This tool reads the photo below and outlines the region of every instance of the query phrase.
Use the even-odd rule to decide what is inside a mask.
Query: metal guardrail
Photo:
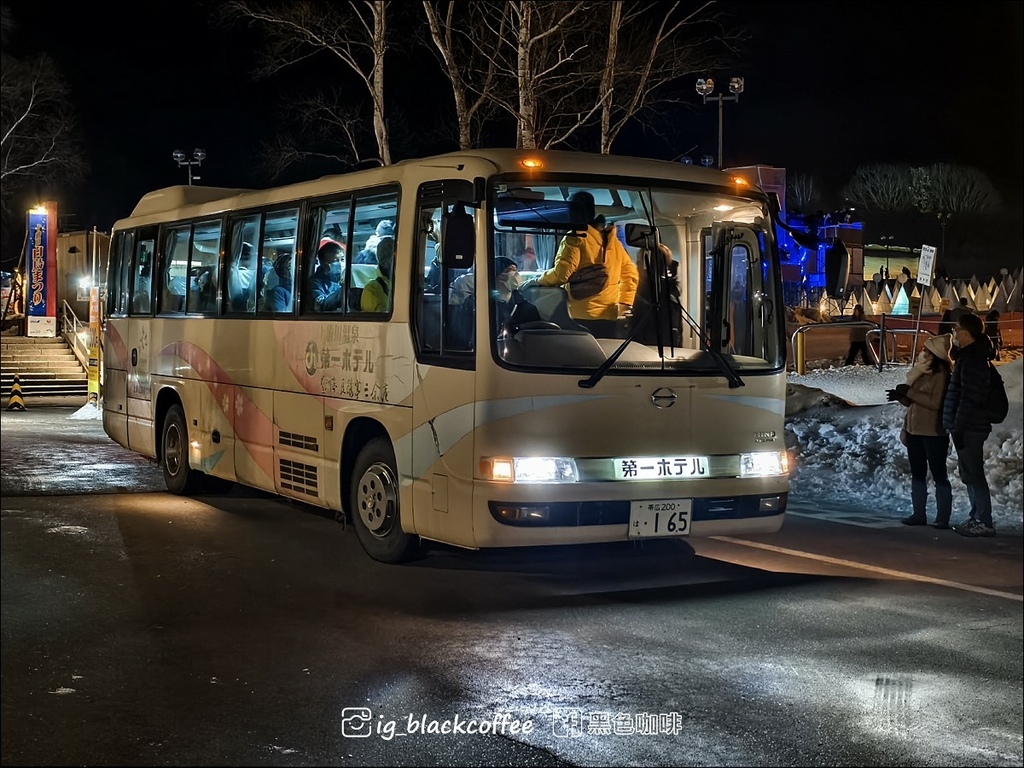
[[[64,299],[61,314],[61,334],[69,344],[76,357],[85,369],[88,370],[89,360],[89,335],[90,331],[88,323],[84,323],[78,319],[73,309]]]
[[[898,348],[897,335],[929,336],[934,335],[929,329],[888,329],[884,327],[885,315],[879,323],[868,321],[846,321],[835,323],[816,323],[799,326],[791,336],[791,345],[794,356],[794,370],[799,375],[805,375],[806,369],[803,336],[814,328],[834,330],[838,327],[845,328],[863,327],[868,329],[864,339],[869,342],[867,347],[876,367],[880,372],[886,363],[898,362],[897,352]],[[886,341],[884,345],[878,342],[884,335]],[[913,362],[914,355],[912,352],[909,363]]]
[[[885,364],[891,362],[899,362],[897,353],[898,349],[897,335],[912,335],[915,340],[911,344],[911,351],[908,362],[912,365],[916,356],[915,352],[917,345],[916,340],[918,336],[930,336],[934,335],[929,329],[885,329],[886,339],[891,341],[892,352],[890,356],[888,342],[883,348],[880,344],[881,355],[876,351],[874,345],[869,342],[868,347],[875,359],[877,367],[881,371]],[[877,331],[868,331],[867,335],[876,338],[880,336],[882,330]]]

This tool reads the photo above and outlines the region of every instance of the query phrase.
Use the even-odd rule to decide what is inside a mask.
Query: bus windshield
[[[493,186],[491,327],[497,361],[509,367],[546,371],[591,372],[604,366],[608,373],[677,373],[685,375],[721,375],[723,369],[745,373],[779,370],[784,362],[785,342],[778,262],[766,199],[747,188],[661,183],[657,186],[550,178],[525,180],[498,178]]]

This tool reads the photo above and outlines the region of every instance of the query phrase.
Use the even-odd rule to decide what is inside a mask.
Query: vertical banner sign
[[[93,285],[90,290],[89,335],[88,380],[88,402],[94,405],[98,405],[100,391],[99,370],[99,343],[101,331],[100,324],[100,286]]]
[[[56,293],[58,277],[56,273],[57,221],[57,204],[51,201],[28,212],[28,232],[26,261],[28,265],[28,288],[26,298],[26,313],[28,317],[28,336],[56,337]]]
[[[936,248],[922,243],[917,276],[917,283],[926,289],[931,286],[935,260]],[[914,347],[913,351],[915,359],[918,352],[917,347],[917,341],[920,330],[920,322],[927,291],[922,289],[919,305],[914,337]]]
[[[922,245],[921,249],[921,253],[919,261],[917,281],[920,285],[931,286],[936,252],[936,248],[929,245]]]

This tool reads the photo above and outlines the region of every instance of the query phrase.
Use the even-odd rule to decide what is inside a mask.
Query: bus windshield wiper
[[[577,384],[582,388],[592,388],[603,378],[606,373],[614,364],[653,314],[654,305],[648,307],[647,311],[634,326],[627,336],[619,346],[594,372],[591,376],[586,379],[580,380]]]
[[[577,384],[582,388],[592,388],[600,381],[655,313],[657,306],[651,303],[647,310],[616,350],[588,378],[580,380]],[[703,349],[715,363],[727,380],[730,388],[737,388],[745,385],[739,375],[720,352],[712,348],[711,344],[704,336],[685,308],[681,308],[684,319],[703,341]],[[664,365],[664,355],[659,346]]]

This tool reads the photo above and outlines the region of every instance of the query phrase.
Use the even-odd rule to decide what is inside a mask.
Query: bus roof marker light
[[[538,170],[544,167],[543,163],[540,159],[533,157],[528,157],[520,160],[521,165],[528,170]]]
[[[737,186],[749,186],[749,182],[747,180],[740,177],[733,177],[733,183]]]

